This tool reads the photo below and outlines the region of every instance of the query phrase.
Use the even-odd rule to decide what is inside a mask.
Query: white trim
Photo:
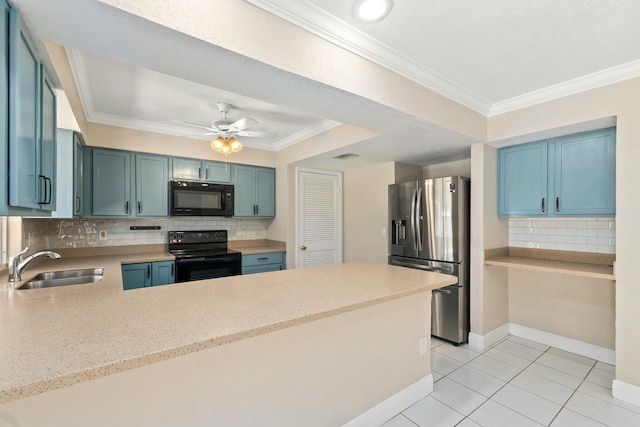
[[[612,386],[612,396],[615,398],[634,405],[640,406],[640,387],[617,380],[614,380]]]
[[[343,425],[343,427],[365,427],[381,425],[393,417],[407,408],[425,397],[433,391],[433,375],[429,374],[415,383],[409,386],[395,394]]]
[[[322,133],[326,131],[336,127],[342,123],[330,120],[324,120],[309,127],[291,135],[275,143],[275,150],[277,151],[285,148],[307,139]]]
[[[511,323],[509,328],[512,335],[557,348],[613,365],[616,363],[614,350],[609,349],[566,337],[535,329],[521,325]]]
[[[82,108],[84,112],[86,121],[90,121],[89,118],[95,114],[94,103],[92,97],[83,53],[81,51],[73,49],[67,47],[65,48],[71,69],[73,77],[75,81]]]
[[[551,86],[519,96],[492,104],[488,116],[490,117],[560,98],[582,92],[594,89],[639,76],[640,74],[640,60],[636,60],[631,62],[610,68]]]
[[[486,100],[468,91],[454,82],[447,79],[363,32],[330,14],[312,3],[303,1],[287,2],[286,9],[280,6],[277,1],[263,0],[245,0],[249,3],[298,26],[332,43],[415,82],[482,114],[486,115],[490,112],[491,104]]]
[[[481,335],[473,333],[469,333],[469,347],[476,350],[483,351],[507,336],[510,334],[510,325],[506,323],[484,335]]]

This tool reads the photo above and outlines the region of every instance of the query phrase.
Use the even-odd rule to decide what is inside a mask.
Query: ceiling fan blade
[[[251,126],[253,126],[258,124],[260,123],[256,120],[251,118],[245,117],[244,117],[229,125],[229,129],[235,131],[241,131]]]
[[[195,133],[191,134],[179,135],[178,136],[182,137],[186,137],[205,136],[211,136],[218,135],[221,133],[219,132],[208,132],[204,133]]]
[[[273,132],[247,131],[240,131],[236,133],[236,135],[244,137],[249,137],[270,138],[275,138],[277,135],[277,133]]]
[[[204,126],[194,123],[183,121],[174,120],[174,122],[184,124],[195,127],[211,131],[218,132],[220,131],[216,128],[215,128]]]

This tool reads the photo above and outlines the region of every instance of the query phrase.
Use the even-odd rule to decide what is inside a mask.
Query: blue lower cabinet
[[[248,274],[282,270],[286,269],[286,259],[285,252],[272,252],[270,253],[255,254],[247,255],[243,255],[242,260],[242,274]]]
[[[152,286],[155,286],[175,283],[175,261],[165,261],[161,262],[152,262]]]
[[[123,289],[125,290],[136,289],[145,287],[162,285],[175,283],[175,261],[161,261],[159,262],[153,262],[129,264],[122,265]]]

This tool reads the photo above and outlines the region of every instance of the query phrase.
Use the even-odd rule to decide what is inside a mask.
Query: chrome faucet
[[[24,271],[34,259],[42,257],[47,257],[53,259],[58,259],[62,257],[58,253],[50,251],[43,251],[32,254],[23,260],[22,256],[30,249],[27,247],[20,252],[10,257],[8,262],[9,272],[9,282],[18,282],[22,280],[21,276]]]

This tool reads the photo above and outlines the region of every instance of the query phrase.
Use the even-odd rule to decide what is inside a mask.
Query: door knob
[[[304,245],[303,245],[299,247],[301,248],[300,249],[303,251],[304,251],[308,248]]]

